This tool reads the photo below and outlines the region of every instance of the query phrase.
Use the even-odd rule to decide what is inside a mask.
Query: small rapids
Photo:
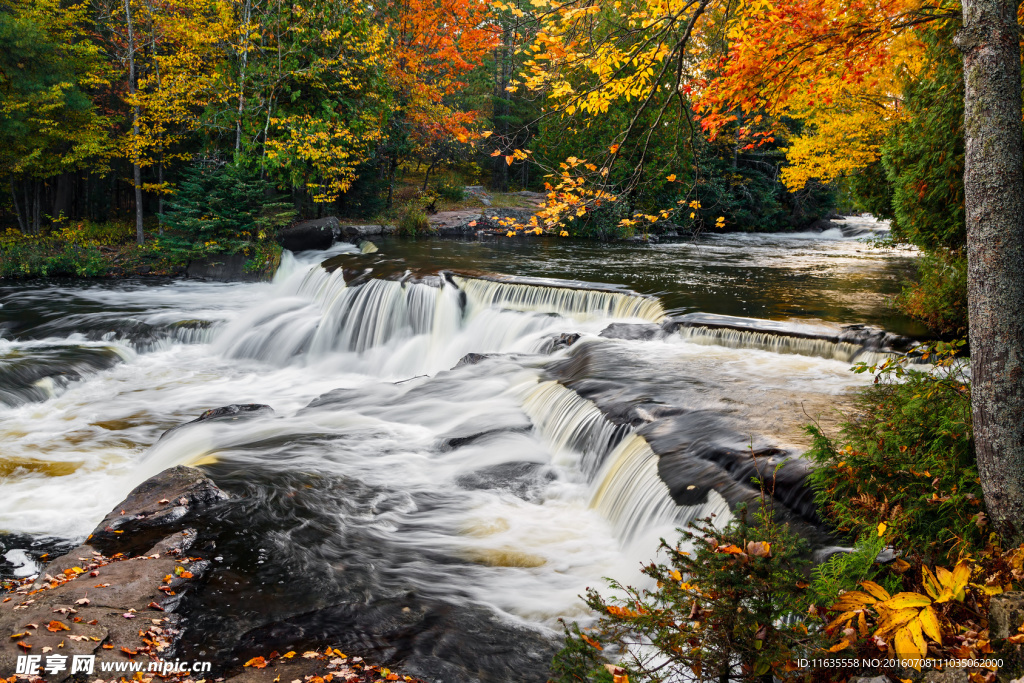
[[[143,480],[177,463],[201,466],[235,501],[224,510],[223,528],[236,530],[220,538],[195,637],[220,652],[236,652],[255,634],[291,619],[327,619],[331,609],[398,609],[404,599],[452,616],[420,624],[478,654],[482,669],[454,680],[500,680],[515,658],[458,633],[501,623],[527,642],[553,642],[560,617],[586,617],[579,595],[607,577],[637,584],[639,564],[653,559],[659,539],[697,517],[727,521],[731,505],[751,495],[745,451],[753,448],[780,462],[800,455],[804,410],[825,416],[850,390],[871,380],[848,372],[850,362],[903,352],[846,330],[818,336],[781,332],[778,323],[747,318],[715,323],[666,310],[660,298],[636,293],[618,282],[589,284],[543,272],[478,276],[480,263],[398,267],[376,276],[373,269],[401,243],[363,254],[349,244],[324,252],[285,256],[273,283],[231,284],[187,281],[3,288],[0,312],[0,440],[0,572],[21,573],[48,547],[82,539],[102,516]],[[271,407],[244,420],[188,423],[208,409],[243,402]],[[795,519],[809,517],[797,469],[785,499]],[[351,269],[320,267],[323,260],[337,256],[367,267],[355,278]],[[453,671],[470,671],[455,655],[439,655]],[[742,252],[725,244],[729,259]]]

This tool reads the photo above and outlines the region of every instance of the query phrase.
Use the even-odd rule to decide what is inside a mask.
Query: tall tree
[[[981,480],[989,513],[999,529],[1012,541],[1024,541],[1024,138],[1022,132],[1021,57],[1018,18],[1020,0],[965,0],[963,4],[963,28],[956,39],[964,57],[965,106],[965,196],[967,231],[969,328],[972,363],[972,395],[975,442]]]
[[[138,47],[130,0],[122,0],[125,14],[125,26],[127,33],[127,43],[125,53],[128,66],[128,76],[127,85],[129,94],[132,99],[136,97],[137,89],[136,51]],[[144,243],[141,164],[136,155],[132,154],[131,159],[133,170],[133,179],[135,202],[136,241],[139,245]],[[139,125],[140,107],[137,102],[131,105],[132,113],[132,148],[140,136]]]

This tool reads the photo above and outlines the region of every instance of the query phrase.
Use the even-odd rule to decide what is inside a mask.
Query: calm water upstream
[[[408,593],[550,636],[560,617],[582,615],[581,591],[609,576],[635,582],[639,563],[651,558],[659,537],[698,513],[726,516],[729,504],[747,495],[743,472],[722,463],[745,448],[771,448],[782,459],[800,454],[806,413],[827,415],[848,391],[871,380],[848,371],[852,359],[877,357],[878,350],[825,339],[843,324],[871,324],[902,335],[922,332],[884,304],[913,269],[914,253],[878,249],[834,231],[825,234],[717,236],[690,243],[625,246],[555,241],[516,242],[382,241],[376,254],[362,255],[348,244],[318,253],[287,254],[273,284],[230,284],[189,281],[3,285],[0,292],[0,520],[0,571],[28,573],[39,539],[79,540],[139,482],[175,464],[199,464],[238,501],[246,532],[223,542],[204,598],[217,607],[203,633],[226,651],[249,630],[324,606],[324,602],[369,605]],[[159,436],[209,409],[235,403],[266,403],[274,413],[235,423],[202,423]],[[752,332],[668,326],[674,316],[697,312],[754,318]],[[502,680],[497,663],[465,680]],[[295,575],[318,576],[316,587],[293,586]],[[344,267],[328,272],[319,263],[339,254]],[[600,334],[614,322],[629,334]],[[260,590],[258,607],[242,593]]]

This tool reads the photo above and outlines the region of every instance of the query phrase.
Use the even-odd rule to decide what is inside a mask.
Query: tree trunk
[[[136,238],[139,245],[144,244],[143,215],[141,169],[137,159],[133,159],[133,175],[136,223]],[[135,56],[136,44],[129,0],[124,0],[129,41],[128,48],[129,73],[128,80],[128,86],[129,92],[133,98],[136,94],[136,71]],[[132,106],[133,114],[133,137],[137,140],[139,136],[139,122],[140,112],[138,104]]]
[[[241,145],[242,126],[241,125],[245,102],[245,84],[251,27],[250,29],[251,17],[251,0],[246,0],[243,4],[243,30],[245,34],[244,45],[241,57],[241,62],[239,86],[239,99],[236,122],[236,127],[235,150],[236,154],[240,151]]]
[[[12,176],[10,179],[10,190],[14,208],[18,223],[19,229],[23,234],[27,234],[27,224],[23,219],[20,207],[18,202],[14,179]]]
[[[158,164],[158,183],[160,188],[160,192],[158,198],[158,219],[159,223],[158,234],[162,236],[164,233],[164,228],[163,224],[164,218],[164,175],[163,152],[161,151],[160,156],[160,160]]]
[[[426,169],[424,181],[422,191],[426,192],[428,188],[428,183],[431,172],[434,167],[434,163],[430,163]]]
[[[33,234],[39,234],[41,225],[40,208],[40,181],[37,180],[33,182],[34,189],[33,204]]]
[[[1024,362],[1024,145],[1021,122],[1022,110],[1019,36],[1017,22],[1019,0],[964,0],[963,8],[964,26],[955,40],[964,57],[965,99],[965,190],[968,266],[968,297],[972,382],[972,408],[977,460],[987,508],[995,526],[1010,544],[1024,541]]]

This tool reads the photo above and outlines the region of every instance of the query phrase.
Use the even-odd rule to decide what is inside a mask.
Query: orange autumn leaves
[[[656,169],[658,160],[645,157],[652,135],[663,135],[652,126],[637,124],[642,119],[684,130],[694,124],[707,137],[729,136],[738,150],[751,151],[767,144],[786,145],[788,161],[781,180],[793,191],[815,178],[826,183],[877,161],[881,140],[901,116],[899,105],[904,79],[917,77],[923,69],[923,44],[916,31],[931,18],[942,18],[959,9],[954,0],[742,0],[738,3],[719,0],[624,0],[610,3],[587,0],[559,3],[536,0],[533,13],[538,29],[522,74],[509,90],[522,87],[544,98],[546,117],[556,117],[567,127],[613,126],[615,142],[608,157],[597,164],[601,172],[575,172],[570,179],[556,169],[543,226],[551,230],[595,207],[632,191],[643,181],[630,167]],[[801,122],[795,133],[778,122],[783,119]],[[609,182],[610,169],[621,166],[617,184]],[[641,226],[646,217],[633,215],[627,220]],[[660,212],[647,212],[663,220]]]
[[[395,7],[396,17],[394,23],[395,38],[389,76],[412,124],[412,138],[421,149],[446,140],[469,141],[474,124],[482,117],[476,110],[463,111],[451,105],[450,100],[465,84],[463,80],[468,73],[480,66],[484,58],[498,43],[498,33],[490,23],[488,6],[478,0],[402,0]]]

